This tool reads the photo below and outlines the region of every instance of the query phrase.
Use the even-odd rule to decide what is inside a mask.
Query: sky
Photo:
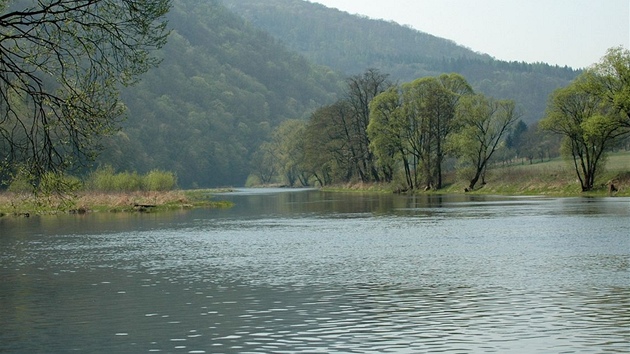
[[[630,48],[630,0],[309,0],[332,8],[377,19],[391,20],[430,34],[452,40],[477,52],[488,54],[497,59],[510,61],[543,62],[555,65],[582,68],[598,62],[605,55],[608,48],[619,46]]]

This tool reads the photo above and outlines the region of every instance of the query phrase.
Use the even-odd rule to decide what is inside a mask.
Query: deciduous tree
[[[512,125],[520,117],[516,112],[514,102],[509,100],[497,100],[478,94],[462,97],[457,110],[457,119],[461,129],[451,137],[450,142],[465,168],[471,168],[470,175],[466,176],[469,180],[468,190],[473,190],[481,178],[483,183],[483,176],[490,160]]]
[[[603,166],[607,152],[618,144],[620,140],[630,134],[630,51],[620,47],[609,49],[601,61],[589,68],[568,86],[557,90],[552,94],[546,116],[541,122],[541,128],[564,136],[563,149],[564,155],[570,158],[581,185],[582,191],[593,190],[597,174]]]
[[[369,69],[361,75],[353,76],[347,79],[347,85],[346,100],[351,108],[351,115],[342,121],[343,131],[357,172],[362,182],[379,181],[380,177],[373,153],[370,149],[370,141],[367,131],[370,119],[370,111],[369,104],[375,97],[389,88],[392,84],[387,79],[388,75],[380,73],[377,69]]]
[[[442,185],[442,165],[447,154],[446,139],[456,127],[454,119],[457,105],[461,95],[472,94],[472,90],[464,78],[456,74],[445,74],[438,77],[421,78],[393,90],[389,90],[376,97],[371,104],[372,116],[368,131],[374,151],[378,155],[381,165],[391,165],[391,159],[400,159],[404,168],[407,187],[413,189],[420,187],[440,189]]]
[[[371,148],[377,159],[377,163],[384,169],[389,171],[392,176],[395,169],[399,166],[401,161],[404,171],[406,188],[412,189],[416,186],[414,180],[415,168],[410,165],[410,155],[407,143],[405,137],[408,130],[407,123],[402,108],[402,102],[398,87],[394,86],[379,95],[370,103],[371,115],[370,122],[368,128],[368,132],[371,142]]]
[[[159,63],[152,51],[165,45],[168,33],[164,17],[171,5],[171,0],[45,0],[8,2],[3,0],[0,5],[0,171],[21,162],[37,176],[48,170],[58,170],[74,166],[92,157],[98,150],[100,137],[115,131],[125,108],[118,99],[120,86],[134,84],[140,75]]]
[[[585,84],[582,80],[589,80],[587,76],[583,76],[567,87],[559,89],[553,94],[549,104],[547,116],[540,123],[543,129],[562,135],[564,139],[562,151],[564,155],[570,158],[581,185],[582,191],[588,191],[593,189],[596,176],[602,166],[607,151],[616,144],[617,139],[627,134],[627,129],[621,124],[619,118],[621,113],[610,104],[605,97],[593,94],[583,89]]]

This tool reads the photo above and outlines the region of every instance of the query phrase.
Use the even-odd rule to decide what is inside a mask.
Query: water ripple
[[[337,204],[332,211],[278,217],[273,210],[260,217],[202,217],[192,212],[190,220],[177,219],[177,226],[85,233],[77,232],[0,238],[0,352],[37,352],[44,344],[50,352],[65,352],[302,353],[364,353],[473,352],[494,353],[627,352],[630,335],[630,244],[627,233],[628,206],[615,200],[608,203],[556,200],[443,201],[437,206],[407,200],[391,202],[389,209],[368,209],[384,197],[361,198],[359,211]],[[344,201],[314,200],[310,206]]]

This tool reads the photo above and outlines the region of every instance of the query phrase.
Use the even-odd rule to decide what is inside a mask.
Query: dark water
[[[0,218],[0,353],[46,352],[133,353],[154,352],[177,353],[383,353],[447,352],[452,353],[629,353],[630,347],[630,198],[560,199],[453,196],[413,197],[292,191],[259,190],[219,196],[237,202],[231,210],[198,209],[185,212],[134,215],[122,214],[23,218]]]

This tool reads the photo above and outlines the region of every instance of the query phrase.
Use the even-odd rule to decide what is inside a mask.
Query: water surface
[[[71,352],[265,353],[468,352],[577,353],[628,352],[630,339],[630,198],[515,198],[482,196],[404,196],[276,190],[243,190],[217,197],[234,201],[237,206],[228,210],[196,209],[191,211],[148,214],[93,214],[81,216],[37,217],[26,219],[0,217],[0,352]]]

